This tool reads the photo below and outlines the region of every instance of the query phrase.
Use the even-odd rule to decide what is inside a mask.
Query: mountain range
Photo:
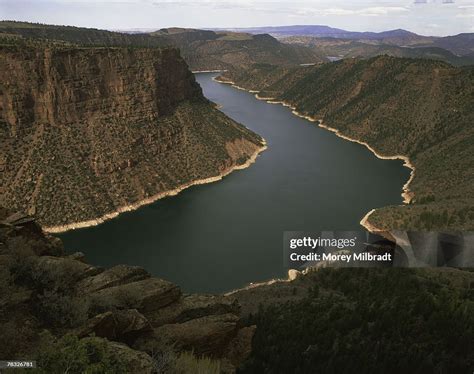
[[[260,27],[254,28],[246,28],[228,29],[231,31],[244,32],[256,34],[264,33],[268,33],[280,39],[281,38],[291,36],[306,36],[318,38],[328,38],[345,39],[361,41],[370,44],[384,44],[400,46],[437,47],[445,49],[456,55],[461,56],[468,55],[474,52],[474,33],[462,33],[457,35],[444,37],[426,36],[421,35],[402,29],[398,29],[380,32],[354,32],[327,26],[315,25],[296,25],[294,26]]]

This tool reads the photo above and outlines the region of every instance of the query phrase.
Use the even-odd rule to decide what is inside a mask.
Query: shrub
[[[214,360],[205,357],[201,358],[196,357],[193,353],[189,352],[184,352],[177,357],[174,370],[174,373],[179,374],[217,374],[221,373],[221,366],[219,361]]]
[[[126,373],[125,367],[119,358],[112,354],[108,349],[106,341],[99,339],[87,339],[79,340],[76,336],[70,335],[67,335],[56,341],[50,336],[45,337],[45,344],[42,344],[43,349],[39,352],[37,357],[38,373],[44,374],[59,373],[117,374]]]

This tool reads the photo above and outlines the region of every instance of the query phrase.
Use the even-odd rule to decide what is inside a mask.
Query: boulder
[[[9,221],[0,221],[0,252],[4,254],[11,254],[34,255],[41,256],[45,255],[54,256],[59,256],[63,255],[64,251],[63,245],[60,239],[53,237],[42,232],[41,227],[31,218],[20,225],[13,224]]]
[[[103,271],[103,269],[95,267],[91,265],[65,257],[43,256],[37,258],[35,265],[35,271],[39,273],[40,272],[56,272],[68,273],[77,281],[96,275]]]
[[[109,306],[121,309],[128,309],[132,307],[137,309],[146,316],[146,313],[155,311],[168,305],[176,301],[180,298],[181,294],[179,287],[167,281],[156,278],[150,278],[142,280],[112,287],[104,288],[98,291],[88,294],[92,297],[99,300],[109,300]]]
[[[155,328],[153,333],[142,337],[138,338],[133,347],[143,351],[152,352],[163,346],[163,342],[167,342],[173,346],[177,351],[188,350],[192,351],[197,355],[204,355],[214,357],[221,357],[230,341],[237,335],[237,326],[239,319],[236,315],[229,313],[220,315],[207,316],[195,319],[182,323],[170,324]]]
[[[76,330],[76,334],[80,337],[84,337],[92,334],[96,336],[106,338],[110,340],[115,340],[127,342],[135,339],[140,334],[152,330],[151,325],[145,317],[135,309],[130,309],[126,310],[119,310],[109,311],[98,315],[88,320],[83,326]]]
[[[100,273],[100,274],[82,280],[77,286],[78,291],[85,294],[95,292],[103,289],[122,285],[146,279],[150,277],[149,273],[142,268],[137,266],[117,265]]]
[[[150,374],[155,373],[155,361],[147,354],[133,349],[124,344],[96,337],[88,337],[81,340],[98,341],[103,342],[106,344],[108,352],[111,354],[112,358],[115,358],[123,363],[126,372],[132,374]]]
[[[244,327],[238,330],[236,335],[230,342],[225,350],[224,355],[234,366],[238,366],[247,359],[251,352],[252,346],[252,340],[257,326],[253,325],[252,326]]]
[[[86,261],[85,254],[81,252],[75,252],[72,254],[66,257],[80,262],[86,263]]]
[[[187,295],[176,302],[164,308],[162,308],[148,314],[147,317],[153,327],[158,327],[166,324],[181,323],[194,319],[210,315],[216,315],[229,313],[238,314],[240,307],[236,300],[230,297],[215,295],[205,295],[193,294],[191,295]]]

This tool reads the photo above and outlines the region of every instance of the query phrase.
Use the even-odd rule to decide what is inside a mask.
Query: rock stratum
[[[62,344],[69,347],[94,346],[120,365],[120,372],[129,373],[182,372],[173,370],[173,366],[180,364],[180,353],[193,351],[194,357],[204,357],[219,361],[221,372],[231,372],[250,353],[250,345],[255,327],[242,325],[240,318],[240,306],[233,297],[213,295],[182,294],[179,287],[167,281],[153,277],[140,267],[120,265],[105,270],[88,264],[81,253],[66,255],[60,240],[44,233],[33,218],[0,208],[0,325],[3,333],[0,339],[0,357],[11,359],[38,359],[40,368],[45,372],[64,372],[54,370],[56,364],[46,360],[53,352],[48,351],[48,346],[54,346],[60,356],[68,360],[68,351],[61,351]],[[75,352],[76,356],[70,363],[72,372],[83,372],[73,365],[89,365],[85,362],[77,363],[79,352]]]
[[[384,207],[377,209],[364,219],[364,225],[372,230],[444,230],[448,229],[469,230],[474,229],[474,129],[472,125],[474,121],[474,67],[456,68],[445,63],[418,59],[406,59],[381,56],[366,60],[351,59],[317,66],[297,67],[290,68],[259,64],[247,69],[238,69],[225,72],[220,79],[225,82],[230,82],[249,90],[258,91],[257,97],[283,103],[293,108],[294,113],[315,121],[322,121],[321,126],[335,132],[341,137],[364,144],[381,158],[403,158],[414,172],[404,188],[405,205]]]
[[[176,193],[194,184],[211,182],[220,178],[235,169],[247,166],[264,147],[264,141],[257,135],[227,117],[203,96],[200,87],[177,50],[173,48],[87,48],[56,46],[46,46],[40,45],[0,45],[0,143],[3,151],[0,157],[1,183],[0,204],[16,210],[34,214],[44,226],[53,231],[62,231],[72,228],[96,224],[119,213]]]

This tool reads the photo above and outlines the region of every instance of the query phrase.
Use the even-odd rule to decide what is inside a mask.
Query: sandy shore
[[[205,184],[215,182],[220,180],[235,170],[240,170],[248,167],[253,164],[260,153],[267,149],[265,140],[263,140],[263,144],[243,165],[235,165],[225,170],[216,176],[197,180],[179,186],[174,189],[162,192],[132,204],[121,207],[113,212],[104,215],[95,219],[68,224],[48,227],[44,227],[43,230],[49,233],[61,233],[66,231],[94,226],[98,225],[117,216],[122,213],[135,210],[141,207],[152,203],[163,198],[176,195],[180,192],[192,186]]]
[[[259,96],[258,91],[250,90],[244,88],[237,85],[232,81],[219,79],[215,76],[214,80],[220,83],[228,84],[234,87],[251,93],[255,93],[255,97],[259,100],[263,100],[271,104],[279,104],[291,109],[293,114],[299,117],[307,120],[311,122],[318,122],[318,126],[332,132],[337,136],[346,140],[360,144],[364,146],[372,152],[378,159],[393,160],[398,159],[404,161],[404,166],[411,170],[409,180],[403,185],[401,194],[404,204],[409,204],[415,194],[411,190],[410,192],[409,186],[415,175],[415,167],[411,162],[407,156],[401,155],[394,155],[390,156],[382,155],[366,142],[344,135],[339,130],[323,124],[322,120],[304,114],[297,111],[296,107],[285,101],[279,101],[271,97],[263,97]],[[359,223],[367,230],[371,232],[381,232],[384,231],[370,223],[370,215],[376,210],[373,209],[365,215]]]

